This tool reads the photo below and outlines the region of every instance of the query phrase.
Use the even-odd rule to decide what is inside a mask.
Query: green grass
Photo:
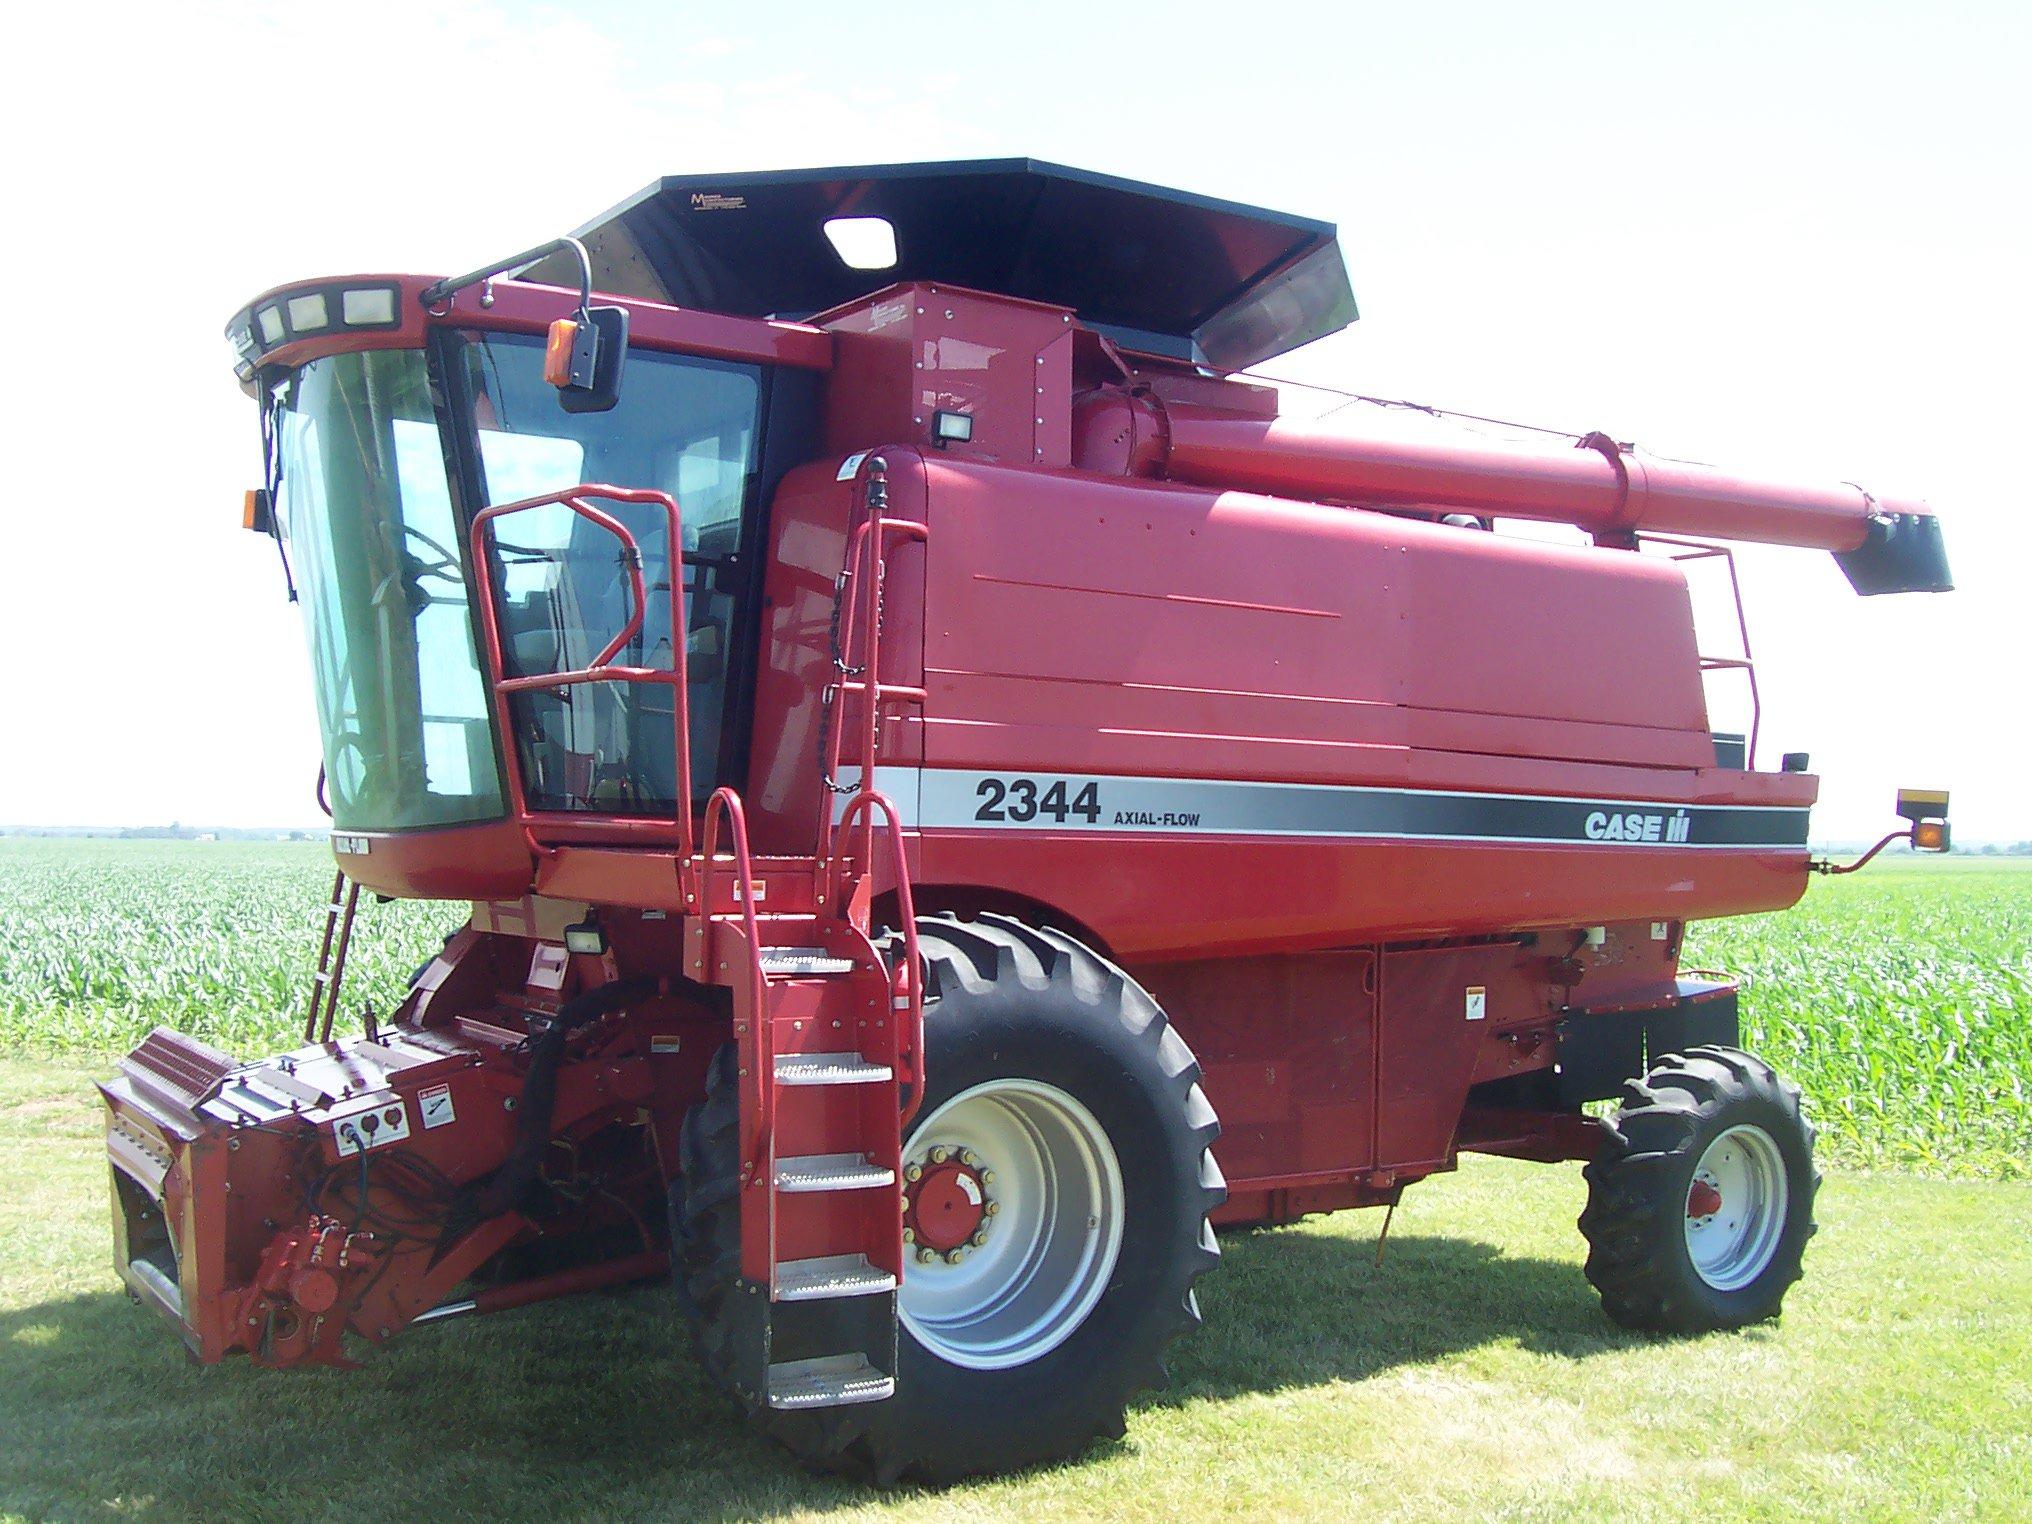
[[[1688,960],[1751,973],[1749,1041],[1803,1081],[1835,1163],[1921,1171],[1831,1170],[1808,1270],[1779,1325],[1686,1342],[1649,1341],[1609,1326],[1580,1273],[1578,1170],[1479,1159],[1408,1194],[1379,1268],[1371,1213],[1226,1238],[1224,1267],[1201,1286],[1208,1327],[1174,1352],[1174,1386],[1133,1413],[1128,1438],[1065,1466],[951,1490],[880,1494],[803,1475],[748,1431],[692,1364],[667,1293],[644,1289],[415,1332],[351,1372],[188,1367],[165,1329],[113,1289],[94,1074],[157,1020],[250,1055],[294,1040],[330,868],[322,846],[0,841],[0,1159],[0,1518],[528,1520],[841,1517],[1194,1519],[1202,1517],[1960,1519],[2023,1516],[2032,1482],[2032,1182],[1921,1177],[2023,1173],[2032,1054],[2032,868],[1974,863],[1912,864],[1819,884],[1798,911],[1698,928]],[[454,907],[396,905],[373,909],[346,1000],[387,1005],[458,913]]]
[[[1223,1267],[1201,1284],[1207,1328],[1174,1350],[1172,1388],[1133,1411],[1127,1437],[1068,1465],[947,1491],[879,1493],[803,1475],[745,1427],[692,1364],[668,1292],[643,1289],[413,1332],[352,1371],[264,1372],[245,1363],[193,1368],[157,1321],[112,1289],[97,1115],[83,1067],[0,1060],[0,1517],[33,1519],[530,1521],[797,1518],[1198,1520],[1203,1517],[1445,1519],[1970,1519],[2021,1516],[2032,1482],[2032,1185],[1833,1174],[1822,1194],[1822,1232],[1780,1324],[1679,1343],[1626,1335],[1604,1321],[1580,1272],[1578,1171],[1479,1159],[1406,1195],[1380,1269],[1374,1262],[1375,1212],[1225,1238]]]

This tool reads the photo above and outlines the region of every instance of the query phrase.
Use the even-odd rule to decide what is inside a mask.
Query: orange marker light
[[[1948,848],[1948,830],[1946,822],[1938,820],[1927,820],[1915,824],[1911,837],[1913,848],[1920,851],[1943,852]]]
[[[564,388],[572,384],[572,360],[579,325],[570,318],[559,318],[549,326],[543,372],[545,381],[555,387]]]
[[[243,528],[251,531],[257,529],[260,513],[259,492],[253,488],[244,492],[243,503]]]

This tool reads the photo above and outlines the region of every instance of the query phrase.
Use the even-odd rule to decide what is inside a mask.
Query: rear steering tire
[[[1814,1131],[1802,1114],[1799,1090],[1760,1059],[1732,1047],[1701,1046],[1661,1059],[1644,1078],[1625,1083],[1619,1111],[1607,1126],[1601,1151],[1585,1170],[1590,1199],[1578,1223],[1591,1246],[1585,1269],[1612,1320],[1635,1329],[1680,1333],[1739,1327],[1778,1316],[1786,1291],[1801,1277],[1804,1246],[1817,1229],[1811,1212],[1820,1179],[1813,1162]]]
[[[1199,1066],[1150,996],[1123,972],[1071,938],[1000,915],[968,920],[934,915],[917,923],[927,979],[924,1104],[904,1144],[913,1237],[900,1290],[897,1389],[886,1401],[788,1413],[750,1405],[751,1419],[810,1465],[888,1482],[908,1476],[935,1484],[1064,1458],[1124,1431],[1125,1407],[1136,1391],[1165,1383],[1164,1349],[1200,1321],[1192,1286],[1220,1257],[1207,1214],[1225,1199],[1225,1185],[1209,1150],[1220,1128],[1199,1084]],[[734,1071],[729,1048],[715,1065],[706,1100],[687,1116],[682,1139],[684,1189],[672,1198],[679,1281],[708,1371],[729,1385],[732,1363],[726,1315],[740,1264]]]

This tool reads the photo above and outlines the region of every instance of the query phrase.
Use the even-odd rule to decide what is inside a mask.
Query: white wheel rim
[[[1711,1142],[1697,1161],[1686,1197],[1684,1224],[1686,1245],[1694,1270],[1712,1289],[1724,1292],[1739,1290],[1754,1281],[1771,1264],[1784,1230],[1790,1191],[1781,1154],[1774,1139],[1763,1128],[1741,1124],[1722,1133]]]
[[[920,1124],[905,1148],[906,1163],[924,1164],[935,1147],[979,1158],[995,1213],[981,1221],[981,1243],[962,1246],[955,1264],[920,1247],[906,1250],[906,1273],[898,1297],[900,1319],[921,1345],[952,1364],[978,1369],[999,1369],[1030,1363],[1057,1347],[1081,1325],[1105,1291],[1119,1255],[1124,1221],[1124,1195],[1119,1164],[1106,1132],[1082,1103],[1053,1085],[1011,1077],[978,1085],[947,1101]]]

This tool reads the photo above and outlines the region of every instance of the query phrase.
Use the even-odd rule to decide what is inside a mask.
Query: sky
[[[221,326],[250,296],[280,281],[331,273],[458,270],[570,229],[660,174],[1008,155],[1035,156],[1337,222],[1363,316],[1354,327],[1269,366],[1279,375],[1630,439],[1660,453],[1925,497],[1941,513],[1958,591],[1858,600],[1825,554],[1754,547],[1739,556],[1762,687],[1765,757],[1807,749],[1824,781],[1816,838],[1860,838],[1888,828],[1897,785],[1951,788],[1958,840],[2032,838],[2026,778],[2032,516],[2019,448],[2032,408],[2032,11],[2021,5],[1061,5],[534,5],[468,0],[227,7],[198,3],[35,7],[12,19],[0,101],[3,278],[15,357],[0,370],[11,492],[0,522],[0,678],[10,699],[0,753],[0,824],[311,825],[318,752],[301,626],[282,592],[273,546],[239,529],[240,494],[258,478],[254,406],[234,386]],[[1586,681],[1620,680],[1608,650]]]

